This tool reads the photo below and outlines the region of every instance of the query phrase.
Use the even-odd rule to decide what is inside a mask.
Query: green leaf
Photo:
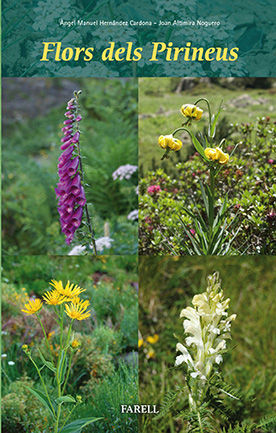
[[[46,361],[43,355],[40,350],[41,349],[38,349],[39,355],[44,365],[48,368],[55,373],[56,373],[57,370],[56,369],[53,363],[49,361]]]
[[[60,429],[59,428],[59,433],[80,433],[82,429],[90,424],[102,419],[102,417],[98,418],[92,417],[88,418],[85,418],[77,420],[74,421]]]
[[[213,114],[212,119],[212,125],[210,129],[210,131],[208,131],[208,135],[212,138],[214,138],[216,130],[216,124],[217,122],[222,109],[222,105],[223,101],[221,101],[219,108],[215,116]]]
[[[190,133],[192,140],[194,146],[196,150],[206,162],[209,162],[208,158],[206,157],[204,153],[204,149],[203,147],[198,140],[190,130]]]
[[[204,203],[206,211],[208,218],[209,220],[209,205],[206,193],[203,185],[200,179],[199,183],[200,181],[200,186],[201,190]]]
[[[213,226],[214,216],[214,204],[213,199],[210,188],[209,187],[207,183],[206,185],[206,189],[208,197],[208,207],[209,225],[212,226]]]
[[[180,217],[179,218],[181,223],[184,230],[186,234],[189,238],[193,246],[194,250],[194,252],[198,255],[202,255],[202,253],[200,249],[200,243],[194,238],[193,237],[187,228],[186,228],[184,223]]]
[[[71,395],[67,395],[65,396],[59,397],[55,400],[57,404],[68,403],[76,403],[76,401]]]
[[[67,360],[66,354],[64,350],[62,350],[62,352],[58,368],[58,372],[57,373],[60,384],[62,384],[64,380],[67,368],[68,362],[68,358]]]
[[[25,385],[25,386],[40,402],[47,408],[54,419],[56,418],[55,407],[54,401],[50,400],[52,405],[52,407],[46,395],[40,391],[36,390],[33,389]]]
[[[206,255],[208,250],[208,241],[206,236],[202,229],[201,225],[198,220],[194,220],[196,232],[197,234],[199,239],[200,239],[203,252],[204,252],[204,255]]]

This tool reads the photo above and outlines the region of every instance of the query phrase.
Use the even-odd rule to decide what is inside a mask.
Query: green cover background
[[[4,0],[2,6],[2,76],[95,76],[99,77],[132,76],[256,76],[275,76],[275,66],[276,33],[274,24],[276,15],[276,2],[272,0],[253,1],[248,0],[240,1],[180,1],[154,0],[150,3],[146,0],[98,0],[94,1],[60,0],[37,1],[19,0]],[[240,48],[238,61],[234,62],[172,62],[160,61],[156,63],[147,61],[152,49],[152,41],[173,42],[174,46],[185,46],[188,41],[192,42],[192,46],[203,47],[219,46],[231,48],[236,46]],[[68,20],[78,19],[91,20],[101,19],[108,20],[150,20],[154,21],[165,20],[196,20],[221,21],[220,27],[210,28],[188,26],[182,27],[116,27],[90,27],[92,26],[64,28],[59,25],[59,19]],[[91,62],[39,62],[42,55],[42,41],[61,41],[63,46],[95,47],[96,54]],[[108,41],[116,41],[116,47],[124,46],[126,42],[133,42],[134,47],[144,47],[143,58],[138,62],[101,62],[100,53],[108,46]]]

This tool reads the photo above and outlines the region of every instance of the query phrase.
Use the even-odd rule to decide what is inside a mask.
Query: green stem
[[[66,346],[67,348],[70,339],[72,327],[73,319],[70,324],[70,325],[67,337],[65,346],[63,347],[65,347],[65,351],[61,366],[61,370],[62,372],[63,365],[65,361],[67,350]],[[57,379],[58,385],[60,388],[60,392],[61,390],[61,385],[59,381],[59,379],[56,375]],[[57,368],[57,373],[59,369],[59,365]]]
[[[58,406],[58,410],[57,415],[55,427],[55,433],[58,433],[59,417],[60,419],[61,409],[61,402]]]
[[[209,208],[209,240],[211,243],[212,239],[213,227],[214,220],[214,216],[215,198],[215,171],[213,167],[210,167],[210,186],[211,198],[211,202]]]
[[[60,316],[59,314],[60,322],[59,321],[60,329],[60,347],[59,354],[58,358],[57,367],[58,368],[61,356],[61,355],[63,348],[63,331],[64,313],[64,304],[60,305]]]
[[[209,126],[211,130],[212,121],[212,117],[210,105],[209,101],[205,98],[200,98],[193,104],[196,105],[201,101],[207,102],[206,103],[208,108],[209,116]]]
[[[65,380],[62,390],[62,395],[65,391],[66,387],[70,373],[71,363],[72,363],[73,351],[72,351],[70,355],[68,366],[68,367]]]
[[[37,365],[30,355],[29,358],[35,367],[39,376],[41,382],[46,395],[49,402],[51,408],[53,412],[54,415],[55,413],[55,411],[49,396],[47,388],[44,381],[42,377],[39,369]]]
[[[177,128],[172,134],[174,136],[177,132],[185,130],[183,131],[186,131],[189,135],[192,140],[192,136],[190,132],[187,128],[183,127],[179,127],[181,128]]]
[[[60,428],[61,433],[62,431],[62,430],[68,420],[72,414],[73,412],[79,404],[77,401],[77,403],[74,407],[73,405],[73,409],[71,409],[71,410],[68,414],[64,421],[64,422]]]
[[[203,433],[204,433],[203,430],[201,420],[200,414],[201,413],[197,412],[198,420],[200,428],[200,432]]]
[[[47,347],[48,348],[52,363],[54,364],[54,361],[52,353],[49,342],[47,336],[45,329],[39,316],[37,312],[36,315],[36,316],[39,322],[43,332],[45,340]]]
[[[78,402],[75,406],[73,406],[72,410],[71,410],[65,419],[62,425],[61,424],[60,432],[62,432],[62,430],[65,425],[67,421],[70,417],[72,413],[76,408],[79,404]]]
[[[63,328],[64,312],[64,307],[62,304],[60,310],[61,310],[60,323],[60,348],[62,351],[63,337]]]

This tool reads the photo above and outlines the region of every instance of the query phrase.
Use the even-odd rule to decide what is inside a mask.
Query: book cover
[[[199,1],[69,0],[4,1],[2,5],[2,192],[2,405],[1,424],[3,433],[108,433],[169,432],[266,433],[275,431],[275,220],[276,66],[275,1]]]

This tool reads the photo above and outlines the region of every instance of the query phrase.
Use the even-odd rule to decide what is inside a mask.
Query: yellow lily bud
[[[186,104],[181,106],[181,113],[186,117],[197,120],[200,120],[202,116],[203,110],[196,106],[192,104]]]

